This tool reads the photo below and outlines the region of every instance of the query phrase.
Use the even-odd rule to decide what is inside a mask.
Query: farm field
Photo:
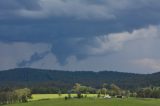
[[[62,98],[66,95],[64,93],[61,98],[56,94],[51,95],[49,94],[40,94],[36,95],[33,95],[33,100],[31,102],[19,104],[5,105],[3,106],[160,106],[160,100],[158,99],[140,99],[134,98],[118,99],[113,98],[111,99],[99,99],[95,98],[95,95],[90,95],[89,94],[90,98],[84,99],[76,99],[64,100],[64,98]]]

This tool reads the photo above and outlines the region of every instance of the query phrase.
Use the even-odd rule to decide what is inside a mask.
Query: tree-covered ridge
[[[113,83],[119,86],[124,89],[134,89],[143,87],[154,86],[160,86],[160,73],[148,74],[141,74],[125,73],[121,72],[105,71],[97,72],[87,71],[77,71],[73,72],[69,71],[49,70],[36,69],[24,68],[18,68],[20,69],[15,69],[3,71],[0,71],[0,85],[3,86],[27,86],[35,88],[38,87],[39,89],[39,87],[43,88],[45,85],[45,88],[49,88],[51,87],[56,89],[61,88],[70,88],[76,83],[81,83],[81,84],[97,88],[102,87],[100,86],[104,83],[112,84]]]

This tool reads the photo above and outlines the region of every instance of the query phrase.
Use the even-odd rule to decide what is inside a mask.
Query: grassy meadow
[[[29,101],[31,102],[25,103],[14,104],[8,105],[3,105],[6,106],[160,106],[160,100],[158,99],[140,99],[134,98],[118,99],[114,98],[110,99],[100,99],[96,98],[96,95],[91,95],[93,94],[88,95],[88,98],[82,99],[76,99],[64,100],[64,96],[66,96],[66,94],[64,94],[60,97],[56,94],[35,94],[37,95],[33,95],[33,99],[31,100]],[[73,97],[76,94],[72,94]]]

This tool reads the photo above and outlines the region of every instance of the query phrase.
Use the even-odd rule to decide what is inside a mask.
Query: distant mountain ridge
[[[74,83],[79,83],[90,86],[98,88],[99,87],[104,83],[110,83],[108,84],[114,83],[118,85],[122,88],[127,89],[132,89],[140,87],[151,86],[160,86],[160,71],[159,73],[147,74],[137,74],[120,72],[106,71],[97,72],[87,71],[74,71],[76,72],[70,71],[48,70],[41,69],[21,68],[16,68],[18,69],[13,69],[4,71],[0,71],[0,86],[38,86],[45,86],[43,85],[58,87],[64,87],[68,88],[72,86],[73,86]]]

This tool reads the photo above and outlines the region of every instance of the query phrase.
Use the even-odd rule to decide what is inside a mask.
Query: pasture
[[[134,98],[118,99],[114,98],[110,99],[100,99],[96,98],[96,95],[91,95],[93,94],[87,95],[89,96],[88,98],[80,99],[76,99],[64,100],[64,96],[66,96],[66,94],[64,94],[60,97],[56,94],[36,94],[38,95],[33,95],[33,99],[31,100],[29,101],[31,102],[25,103],[16,104],[6,105],[3,106],[160,106],[160,100],[158,99],[140,99]],[[72,94],[73,96],[76,94]]]

